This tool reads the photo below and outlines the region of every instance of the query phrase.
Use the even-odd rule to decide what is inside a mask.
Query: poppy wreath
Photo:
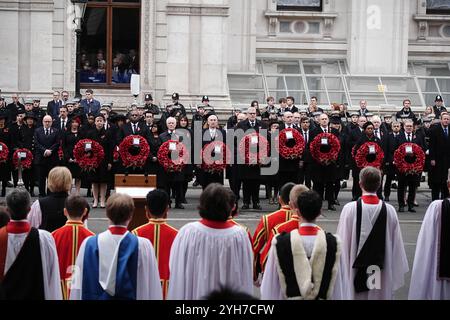
[[[300,157],[303,153],[305,146],[305,141],[302,135],[296,130],[288,128],[281,131],[278,137],[279,143],[275,143],[275,147],[276,147],[280,155],[285,159],[296,159]],[[288,132],[292,132],[293,139],[287,139],[286,134]]]
[[[150,153],[150,149],[148,143],[142,136],[138,135],[130,135],[123,139],[119,146],[119,154],[122,161],[124,167],[128,168],[131,167],[135,168],[138,167],[142,168],[145,164]],[[134,143],[135,139],[139,139],[139,144]]]
[[[231,161],[231,152],[227,145],[220,141],[213,141],[203,147],[201,156],[202,158],[202,166],[201,166],[203,170],[211,173],[218,172],[222,172]],[[220,148],[220,154],[221,158],[213,160],[213,157],[216,158],[216,152],[217,148]]]
[[[76,163],[78,164],[83,171],[91,171],[96,169],[99,167],[105,156],[104,150],[102,146],[97,142],[93,140],[87,139],[83,139],[78,142],[75,146],[73,152]],[[89,143],[91,144],[91,150],[86,151],[85,145]]]
[[[394,153],[394,164],[399,172],[403,174],[412,174],[419,175],[423,172],[425,161],[425,154],[421,147],[414,143],[404,143],[400,145]],[[412,153],[406,153],[406,148],[411,146]]]
[[[24,169],[28,169],[31,168],[33,159],[33,155],[31,151],[29,149],[23,148],[21,149],[17,149],[13,154],[12,161],[13,159],[13,164],[15,169],[18,169],[19,163],[19,153],[24,153],[26,154],[25,158],[21,158],[21,164]]]
[[[264,137],[258,133],[254,132],[246,135],[241,140],[239,144],[239,154],[241,159],[243,159],[245,164],[250,165],[262,165],[264,161],[268,156],[269,146],[268,140]],[[250,147],[251,143],[256,136],[258,148],[258,152],[252,151]]]
[[[189,158],[189,154],[187,148],[183,143],[173,140],[168,140],[162,144],[158,151],[157,156],[159,162],[162,166],[166,172],[180,172],[188,162]],[[175,142],[176,146],[176,150],[178,154],[178,159],[171,159],[172,150],[170,150],[170,144]]]
[[[8,159],[9,151],[8,147],[4,143],[0,142],[0,163],[5,163]]]
[[[333,134],[329,133],[321,133],[312,140],[310,144],[310,148],[311,156],[318,162],[322,165],[328,165],[334,162],[338,159],[339,153],[341,148],[339,139]],[[328,141],[328,145],[322,145],[322,139],[326,138]]]
[[[357,167],[361,169],[368,166],[374,167],[380,169],[382,166],[384,157],[384,153],[381,147],[377,143],[371,142],[363,143],[355,153],[354,159],[356,163]],[[370,146],[374,146],[375,150],[375,154],[369,154],[369,150]]]

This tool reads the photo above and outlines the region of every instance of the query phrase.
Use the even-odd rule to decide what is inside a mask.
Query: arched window
[[[129,87],[129,83],[131,78],[131,74],[135,73],[139,74],[140,44],[140,11],[141,5],[140,0],[96,0],[94,1],[89,1],[85,12],[81,38],[81,71],[80,75],[81,81],[81,85],[90,88],[97,86],[102,87]]]

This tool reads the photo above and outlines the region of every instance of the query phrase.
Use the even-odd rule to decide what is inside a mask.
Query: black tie
[[[308,134],[305,130],[304,134],[305,138],[305,143],[308,143]]]
[[[64,130],[65,126],[65,120],[63,120],[62,123],[61,129]]]
[[[410,132],[409,134],[408,132],[408,142],[411,142]]]
[[[137,125],[133,124],[133,134],[135,134],[136,130],[136,126]]]
[[[254,122],[251,122],[251,127],[254,127]]]
[[[47,128],[45,134],[47,137],[49,134],[49,130]]]

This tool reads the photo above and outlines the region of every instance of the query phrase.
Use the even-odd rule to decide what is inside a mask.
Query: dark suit
[[[446,183],[449,166],[450,168],[450,127],[447,128],[449,136],[445,137],[443,127],[439,124],[432,127],[430,131],[429,148],[429,155],[430,161],[435,161],[435,166],[430,165],[429,176],[429,183],[432,189],[432,200],[443,199],[448,197],[448,190]]]
[[[198,170],[198,176],[199,182],[204,190],[209,184],[213,183],[217,183],[224,184],[224,176],[223,172],[215,173],[207,172],[202,169]],[[217,141],[221,141],[226,144],[226,134],[224,130],[217,128],[216,132],[214,137],[212,137],[209,129],[204,129],[202,136],[203,137],[202,142],[202,148],[203,148],[212,142]]]
[[[414,204],[415,194],[416,196],[417,185],[420,181],[420,175],[407,175],[397,172],[398,180],[398,189],[397,194],[398,202],[400,207],[405,207],[404,199],[407,186],[408,188],[408,198],[407,200],[408,208],[413,208]],[[424,137],[417,133],[411,133],[411,142],[419,145],[425,152],[425,144]],[[397,145],[396,144],[395,151],[403,144],[408,142],[407,137],[405,132],[401,132],[397,137],[396,141]]]
[[[355,200],[360,196],[361,191],[358,185],[354,182],[356,178],[359,182],[359,170],[357,170],[356,165],[352,156],[353,149],[357,142],[362,138],[363,132],[361,128],[358,126],[352,130],[348,136],[347,140],[346,163],[349,164],[352,169],[353,184],[352,189],[352,199]]]
[[[57,119],[59,115],[60,109],[60,108],[63,104],[64,103],[60,100],[58,100],[56,101],[52,100],[48,102],[47,107],[47,114],[51,116],[53,119]]]
[[[88,99],[82,99],[80,103],[80,107],[83,108],[84,114],[88,114],[91,113],[95,115],[98,115],[101,107],[100,102],[94,99],[91,99],[91,101],[86,100]]]
[[[69,128],[69,118],[67,118],[63,121],[65,121],[64,128],[62,125],[62,121],[60,117],[58,117],[53,121],[52,126],[54,128],[55,128],[60,131],[61,137],[62,138],[63,133],[68,130],[66,129]]]
[[[183,171],[180,172],[164,172],[161,182],[164,186],[164,188],[169,196],[171,193],[171,189],[173,189],[175,194],[175,202],[177,207],[182,204],[183,191],[182,187],[184,179],[184,175]],[[174,131],[171,135],[168,131],[162,133],[159,137],[162,143],[166,142],[170,140],[174,140],[182,142],[180,138]]]
[[[241,178],[243,185],[243,200],[244,204],[249,205],[251,200],[254,206],[259,204],[259,192],[261,180],[261,170],[259,165],[253,165],[239,164],[238,167],[241,172]],[[248,119],[247,120],[239,122],[236,127],[236,129],[241,129],[245,132],[251,128],[257,132],[261,129],[267,127],[264,123],[258,120],[256,120],[253,128]],[[240,142],[237,142],[237,149]]]
[[[280,154],[279,159],[279,188],[281,189],[282,186],[288,182],[297,183],[297,174],[299,170],[299,162],[300,162],[299,158],[295,159],[285,159]],[[294,138],[286,141],[288,147],[292,147],[296,144]],[[289,126],[283,123],[280,128],[280,135],[282,131]],[[293,123],[290,128],[298,131],[298,129],[295,129]]]
[[[387,135],[385,155],[384,163],[385,167],[384,174],[385,172],[386,178],[383,189],[384,197],[389,199],[391,192],[391,186],[392,182],[395,178],[396,173],[395,168],[393,164],[393,156],[396,149],[398,137],[402,133],[400,132],[396,134],[392,132]]]
[[[323,199],[324,191],[325,193],[325,198],[328,202],[328,206],[334,205],[335,196],[334,191],[334,184],[336,177],[337,167],[336,163],[332,163],[328,165],[323,165],[317,161],[313,160],[312,165],[312,174],[313,188]],[[316,136],[325,132],[320,126],[312,131],[310,141],[314,140]],[[328,128],[326,132],[333,134],[339,139],[339,133],[336,129]]]
[[[311,130],[308,130],[306,133],[301,129],[299,130],[305,140],[306,143],[304,151],[302,156],[300,160],[301,161],[301,165],[298,171],[298,176],[297,174],[298,179],[298,183],[302,184],[304,183],[310,190],[311,188],[311,165],[313,160],[309,149],[311,141]]]
[[[46,135],[44,127],[40,127],[34,131],[35,151],[35,163],[38,169],[39,183],[39,192],[40,196],[45,196],[46,192],[45,187],[46,179],[50,170],[57,165],[58,161],[58,150],[60,143],[60,133],[58,129],[52,128],[49,129],[49,135]],[[51,155],[46,157],[44,153],[47,149],[52,151]]]

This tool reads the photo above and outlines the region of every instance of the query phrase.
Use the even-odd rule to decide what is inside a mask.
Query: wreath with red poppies
[[[102,146],[97,142],[93,140],[89,139],[85,139],[78,141],[74,148],[73,153],[76,162],[80,167],[84,171],[93,171],[99,167],[105,156],[104,150]],[[87,148],[88,144],[90,144],[91,148]]]
[[[0,142],[0,163],[5,163],[8,159],[9,151],[8,147],[4,143]]]
[[[135,168],[137,167],[142,168],[146,162],[150,152],[150,148],[147,141],[142,136],[138,135],[131,135],[126,137],[125,137],[119,146],[119,154],[122,161],[124,167],[128,168],[131,167]]]
[[[263,165],[268,156],[269,146],[268,140],[264,137],[258,133],[254,132],[249,134],[242,138],[239,144],[239,153],[240,157],[244,162],[244,164],[251,165]]]
[[[166,172],[180,172],[188,162],[189,158],[189,154],[187,148],[183,143],[173,140],[168,140],[161,145],[158,151],[157,156],[159,162],[162,166]],[[171,158],[172,154],[177,154],[176,160]]]
[[[410,174],[419,175],[423,172],[425,161],[425,154],[421,147],[414,143],[404,143],[398,147],[394,153],[394,164],[399,172],[406,175]],[[409,150],[409,146],[411,152],[407,153],[407,147]]]
[[[231,151],[227,145],[220,141],[214,141],[204,146],[201,153],[202,163],[201,167],[204,171],[212,173],[221,172],[226,168],[227,164],[230,164],[231,160]]]
[[[305,146],[305,141],[302,135],[296,130],[290,128],[286,128],[279,133],[278,139],[278,143],[275,143],[275,146],[280,155],[285,159],[296,159],[302,156]],[[287,139],[288,132],[292,132],[292,139]]]
[[[21,149],[17,149],[13,154],[12,160],[15,169],[18,169],[19,165],[19,154],[20,156],[21,164],[22,168],[27,169],[31,168],[33,159],[33,155],[31,151],[29,149],[23,148]]]
[[[368,166],[374,167],[380,169],[383,163],[384,155],[383,149],[375,142],[366,142],[360,146],[358,150],[356,150],[354,157],[357,167],[361,169]],[[372,146],[374,149],[375,153],[372,154],[368,152]]]
[[[321,133],[312,140],[310,144],[310,148],[311,156],[318,162],[322,165],[329,165],[334,162],[337,161],[341,147],[339,139],[333,134],[329,133]],[[322,143],[326,139],[327,143]]]

